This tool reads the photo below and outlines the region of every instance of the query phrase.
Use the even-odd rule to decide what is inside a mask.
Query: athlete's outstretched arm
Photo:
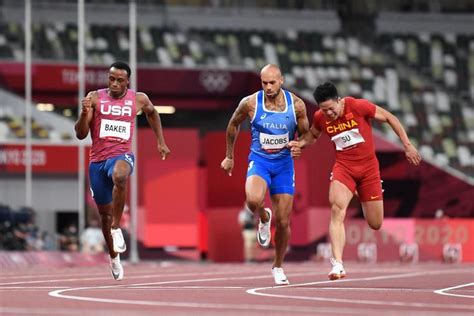
[[[394,132],[398,135],[404,147],[406,157],[408,161],[414,165],[418,165],[421,161],[421,156],[416,149],[411,143],[404,128],[403,127],[398,118],[388,111],[376,105],[375,119],[381,122],[385,122],[389,124]]]
[[[307,116],[306,107],[305,103],[299,98],[295,96],[295,98],[294,96],[295,102],[294,102],[296,118],[297,122],[298,136],[301,137],[307,133],[309,129],[309,124]]]
[[[159,114],[155,109],[152,103],[146,94],[137,91],[136,97],[137,103],[137,111],[142,110],[145,114],[148,122],[150,126],[153,130],[157,140],[158,151],[160,152],[162,160],[165,160],[170,153],[170,149],[166,145],[163,133],[161,121]]]
[[[81,112],[78,119],[75,124],[76,137],[81,140],[87,137],[90,129],[90,124],[93,117],[93,113],[95,106],[97,102],[97,91],[92,91],[87,94],[87,96],[81,100],[81,106],[82,104]]]
[[[310,145],[314,143],[320,136],[321,135],[321,131],[320,131],[313,126],[311,126],[308,131],[301,136],[297,141],[292,141],[288,144],[291,150],[291,156],[294,158],[299,158],[301,155],[302,151],[305,147]]]
[[[226,131],[226,156],[221,163],[221,168],[231,176],[234,165],[234,145],[238,135],[240,128],[241,123],[246,119],[249,113],[250,109],[249,102],[251,97],[246,97],[242,99],[237,108],[234,112],[228,124]]]
[[[306,107],[305,103],[301,99],[294,95],[295,102],[294,102],[296,118],[297,121],[298,139],[289,142],[288,147],[290,148],[292,157],[295,158],[299,158],[301,155],[301,151],[304,146],[305,141],[304,140],[309,137],[308,132],[309,134],[309,124],[307,116]]]

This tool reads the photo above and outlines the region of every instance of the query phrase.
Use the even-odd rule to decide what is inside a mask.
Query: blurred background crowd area
[[[140,67],[169,67],[258,70],[268,62],[280,65],[285,77],[285,86],[312,102],[311,93],[315,86],[325,80],[336,82],[341,94],[366,98],[391,111],[401,119],[411,139],[420,150],[423,156],[472,176],[474,175],[473,157],[474,125],[474,64],[473,5],[471,1],[363,1],[138,1],[137,59]],[[77,62],[77,18],[75,1],[33,1],[33,61],[38,63]],[[86,1],[86,65],[108,65],[117,60],[127,60],[129,55],[128,1]],[[4,62],[24,62],[24,36],[21,1],[2,1],[0,28],[0,59]],[[7,106],[0,109],[0,139],[23,138],[25,134],[22,118]],[[38,123],[33,116],[32,130],[34,139],[68,140],[72,138],[71,133],[57,131],[54,126]],[[49,104],[37,100],[40,111],[55,111],[73,120],[76,115],[76,104]],[[164,117],[165,126],[189,126],[193,124],[193,114],[182,112],[180,116]],[[223,112],[205,113],[223,118],[217,128],[222,128],[232,107]],[[397,137],[384,126],[377,127],[393,140]]]
[[[199,70],[197,77],[209,95],[216,94],[216,100],[206,103],[202,95],[194,96],[186,91],[196,89],[196,82],[183,81],[179,91],[144,90],[155,104],[173,106],[171,114],[161,113],[164,128],[193,129],[198,131],[197,140],[214,131],[223,132],[235,107],[244,94],[226,91],[238,73],[253,73],[252,82],[258,82],[258,72],[267,62],[281,66],[286,88],[305,99],[310,117],[316,109],[312,95],[314,87],[327,80],[335,82],[342,97],[346,95],[368,99],[392,112],[400,119],[413,143],[427,162],[465,182],[472,192],[474,173],[474,1],[380,0],[306,0],[273,1],[243,0],[172,1],[137,0],[137,63],[141,82],[152,81],[157,77],[145,75],[156,70],[189,73]],[[33,77],[33,97],[32,138],[40,144],[75,144],[73,126],[77,113],[78,100],[77,91],[61,91],[56,85],[77,84],[77,73],[70,74],[67,67],[76,65],[78,58],[77,0],[38,0],[32,2],[32,58],[35,69],[55,69],[56,65],[67,68],[61,75],[61,83],[50,82],[47,71]],[[24,87],[18,73],[24,69],[25,49],[24,1],[2,0],[0,4],[0,145],[20,143],[25,140]],[[128,61],[130,51],[129,0],[85,0],[85,46],[87,67],[102,70],[98,72],[86,72],[87,86],[106,86],[108,65],[117,60]],[[38,221],[47,206],[43,201],[35,208],[39,215],[35,221],[35,212],[16,203],[6,201],[0,212],[2,233],[1,248],[6,249],[57,249],[77,251],[82,241],[77,229],[77,217],[70,217],[74,203],[63,213],[55,208],[54,224],[50,224],[50,216]],[[436,212],[451,216],[474,217],[473,204],[462,200],[466,193],[441,198],[441,186],[451,184],[443,180],[423,183],[409,172],[398,184],[386,180],[387,196],[396,191],[398,202],[387,201],[388,215],[403,217],[417,216],[434,218]],[[375,124],[376,134],[389,143],[398,144],[398,139],[387,124]],[[7,173],[0,173],[0,188],[20,187],[21,176]],[[208,189],[208,207],[234,206],[240,208],[242,199],[228,199],[225,203],[211,199],[212,189]],[[196,149],[195,164],[202,168],[211,165],[203,150]],[[320,204],[303,191],[300,209]],[[15,160],[12,153],[0,152],[0,168]],[[64,176],[54,176],[54,181],[65,190],[70,187]],[[166,77],[156,82],[149,82],[150,86],[165,86]],[[88,215],[88,226],[97,228],[98,223]],[[139,116],[138,127],[147,126],[146,118]],[[393,157],[388,155],[381,163],[387,165]],[[442,211],[457,208],[457,212],[447,214]],[[249,131],[249,124],[243,124],[243,130]],[[425,200],[431,203],[422,210]],[[96,233],[90,233],[89,239],[93,240]],[[103,251],[103,243],[95,248]],[[420,198],[428,190],[433,192]]]
[[[60,226],[54,231],[41,230],[36,224],[35,218],[36,214],[35,210],[31,208],[25,207],[18,209],[12,209],[6,205],[0,204],[0,250],[15,251],[69,251],[74,252],[81,251],[85,253],[100,253],[105,251],[105,245],[100,227],[98,218],[93,218],[87,222],[88,227],[79,235],[77,224],[77,220],[74,218],[67,220],[60,220]]]

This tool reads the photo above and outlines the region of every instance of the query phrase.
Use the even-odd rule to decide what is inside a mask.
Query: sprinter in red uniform
[[[160,117],[146,94],[128,89],[129,80],[131,72],[130,68],[125,62],[114,62],[109,69],[108,88],[89,92],[87,96],[82,101],[82,110],[75,126],[76,135],[78,139],[84,139],[90,132],[92,141],[90,156],[89,176],[92,195],[97,205],[101,217],[102,231],[109,251],[111,270],[114,280],[122,280],[124,273],[119,254],[125,252],[126,248],[125,242],[119,225],[125,203],[128,179],[134,168],[135,159],[131,149],[132,140],[135,127],[135,117],[137,112],[143,111],[156,136],[158,149],[164,161],[170,152],[164,140]]]
[[[302,148],[314,142],[322,133],[326,133],[333,142],[336,152],[336,161],[333,167],[329,192],[329,200],[331,207],[331,218],[329,228],[333,256],[331,260],[332,268],[328,276],[332,280],[343,278],[345,274],[342,257],[345,240],[344,218],[348,206],[356,191],[362,206],[366,220],[371,228],[377,230],[381,227],[383,220],[383,194],[379,169],[379,164],[375,154],[372,134],[371,119],[388,123],[400,139],[404,147],[407,160],[414,165],[419,165],[421,157],[415,148],[410,142],[406,133],[400,122],[394,115],[380,107],[364,99],[356,99],[351,97],[339,98],[337,90],[334,84],[327,82],[315,88],[314,97],[320,109],[314,115],[313,124],[310,129],[300,140],[289,142],[293,157],[300,156]]]

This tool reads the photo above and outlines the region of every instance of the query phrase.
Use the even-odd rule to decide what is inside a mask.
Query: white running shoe
[[[276,285],[289,285],[289,282],[285,274],[283,269],[280,267],[273,267],[272,269],[272,273]]]
[[[259,221],[257,235],[257,240],[259,244],[263,247],[267,247],[270,245],[271,237],[271,222],[272,214],[271,209],[267,208],[264,208],[268,215],[268,221],[264,223],[263,224],[259,218]]]
[[[331,280],[335,280],[344,278],[346,275],[342,262],[340,262],[336,260],[333,258],[331,258],[330,261],[332,265],[332,268],[328,275],[328,278]]]
[[[118,253],[117,256],[114,258],[109,257],[110,261],[111,272],[114,279],[118,281],[122,280],[124,275],[124,270],[122,265],[120,261],[120,256]]]
[[[115,229],[111,229],[111,233],[113,240],[113,250],[118,253],[122,253],[126,251],[126,246],[121,229],[119,228]]]

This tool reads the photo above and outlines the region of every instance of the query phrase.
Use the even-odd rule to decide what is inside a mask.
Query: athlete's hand
[[[232,172],[234,165],[234,160],[230,158],[226,157],[221,163],[221,168],[230,176],[232,176]]]
[[[418,166],[420,163],[422,159],[421,156],[413,145],[411,143],[406,146],[405,147],[405,155],[408,161],[412,164],[416,166]]]
[[[92,105],[91,97],[89,96],[87,97],[82,99],[81,102],[82,106],[81,111],[81,115],[83,115],[85,116],[91,111]]]
[[[288,142],[288,147],[290,150],[292,159],[293,158],[298,158],[301,156],[302,152],[303,145],[301,141],[293,141],[295,140]]]
[[[160,153],[162,160],[165,160],[170,153],[170,150],[165,143],[162,144],[158,143],[158,152]]]

